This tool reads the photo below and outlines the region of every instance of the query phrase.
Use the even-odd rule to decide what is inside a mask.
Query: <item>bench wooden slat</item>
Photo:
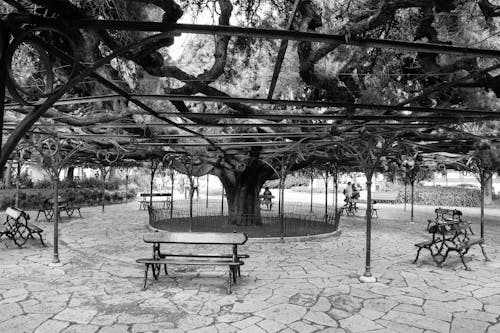
[[[169,257],[185,257],[204,258],[231,258],[234,256],[231,254],[224,255],[222,254],[162,254],[162,257],[168,258]],[[238,254],[237,257],[239,259],[244,259],[249,258],[249,254]]]
[[[431,240],[426,240],[428,241],[423,241],[415,244],[416,247],[424,248],[428,247],[433,244],[433,241]]]
[[[457,246],[453,247],[449,247],[455,250],[459,250],[467,249],[475,245],[482,244],[484,243],[484,239],[480,238],[478,239],[470,239],[470,240],[458,243]]]
[[[8,207],[6,210],[6,214],[14,219],[18,219],[21,215],[23,213],[19,210],[12,207]]]
[[[170,243],[193,244],[203,244],[234,245],[232,244],[241,245],[246,243],[248,237],[243,233],[224,233],[202,232],[177,232],[173,233],[167,232],[156,232],[145,234],[143,237],[144,241],[148,243]]]
[[[243,264],[242,262],[234,262],[231,260],[212,260],[214,259],[206,260],[202,260],[198,259],[194,260],[165,259],[141,258],[136,260],[137,263],[150,264],[167,264],[190,265],[211,265],[234,266],[239,266]]]
[[[160,197],[165,196],[169,196],[173,195],[170,193],[151,193],[153,194],[147,193],[141,193],[140,196],[143,197],[147,197],[154,196],[152,197],[158,196]]]

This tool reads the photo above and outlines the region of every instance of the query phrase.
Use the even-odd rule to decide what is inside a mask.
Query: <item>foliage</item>
[[[284,187],[285,189],[289,189],[292,187],[299,187],[308,186],[310,181],[311,180],[307,177],[303,176],[298,176],[290,175],[286,177]],[[278,188],[279,182],[279,180],[270,180],[265,183],[263,187]]]
[[[81,206],[86,206],[101,205],[101,189],[79,188],[63,188],[59,190],[62,197],[75,199],[75,204]],[[52,190],[40,189],[42,190],[30,190],[26,191],[22,190],[19,193],[19,206],[23,209],[36,209],[40,208],[46,199],[51,199],[53,194]],[[8,190],[10,191],[0,191],[0,209],[5,209],[10,206],[14,206],[15,202],[15,191]],[[123,202],[126,192],[119,190],[113,191],[105,191],[105,202],[106,204]],[[128,200],[136,197],[137,192],[133,190],[129,190],[127,194]]]
[[[455,187],[425,186],[415,186],[414,197],[414,203],[420,205],[442,206],[463,207],[480,207],[480,190],[476,189],[470,189]],[[411,194],[409,190],[407,193],[407,203],[411,203]],[[402,204],[404,201],[404,192],[402,192],[398,201]]]

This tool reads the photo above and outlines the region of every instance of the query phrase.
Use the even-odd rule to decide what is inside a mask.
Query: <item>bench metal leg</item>
[[[469,271],[471,270],[466,264],[464,258],[464,256],[467,251],[463,252],[465,253],[459,252],[458,252],[460,256],[462,262],[465,268],[465,270]]]
[[[39,237],[41,242],[44,247],[48,247],[47,246],[44,242],[42,237],[41,232],[38,232]]]
[[[146,290],[147,282],[148,272],[150,264],[146,263],[145,266],[145,272],[144,281],[143,290]]]
[[[480,245],[482,253],[486,261],[490,261],[490,260],[487,256],[486,251],[485,253],[485,249],[482,243],[478,244]]]
[[[422,250],[422,247],[419,247],[417,251],[417,254],[415,260],[411,263],[416,264],[421,250]]]
[[[231,294],[231,289],[233,278],[233,267],[230,266],[229,269],[228,284],[227,293],[230,294]]]

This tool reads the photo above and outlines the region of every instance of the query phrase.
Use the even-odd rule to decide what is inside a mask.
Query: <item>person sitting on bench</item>
[[[344,201],[347,203],[351,199],[352,195],[352,191],[353,191],[351,184],[351,182],[348,182],[346,187],[343,191],[343,193],[345,197]]]
[[[355,184],[353,182],[352,187],[352,192],[351,199],[355,199],[353,200],[359,199],[360,195],[360,193]]]
[[[269,188],[270,187],[265,187],[265,189],[262,196],[263,200],[263,202],[266,206],[268,210],[271,210],[272,208],[272,197],[273,197],[272,193]]]

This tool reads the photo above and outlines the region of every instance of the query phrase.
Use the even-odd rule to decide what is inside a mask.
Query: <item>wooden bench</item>
[[[428,249],[432,258],[438,266],[441,266],[447,258],[450,252],[454,251],[458,253],[463,264],[466,270],[470,270],[465,262],[464,257],[472,246],[476,245],[480,245],[485,260],[489,260],[483,247],[484,239],[480,238],[474,239],[469,237],[467,230],[469,226],[465,222],[457,220],[437,220],[427,229],[432,235],[432,239],[420,242],[414,245],[418,248],[416,257],[413,263],[417,262],[421,249]]]
[[[451,209],[441,208],[439,207],[435,209],[435,220],[429,219],[428,220],[427,230],[429,230],[431,224],[437,221],[456,221],[463,222],[468,228],[471,234],[474,235],[471,226],[472,223],[470,221],[462,220],[462,215],[463,215],[461,211],[456,209]]]
[[[172,194],[170,193],[142,193],[140,194],[141,200],[139,203],[139,210],[143,209],[146,210],[150,203],[150,200],[152,200],[152,204],[156,206],[170,209],[172,204],[171,200]]]
[[[59,197],[59,217],[61,212],[65,212],[68,217],[73,217],[72,216],[76,210],[78,213],[80,218],[82,218],[81,211],[80,212],[81,207],[74,205],[75,198],[64,199],[66,198]],[[38,221],[40,214],[44,215],[47,221],[51,221],[53,217],[54,213],[54,203],[52,199],[45,199],[42,204],[42,206],[38,209],[37,214],[35,221]]]
[[[147,285],[148,272],[151,267],[153,278],[157,281],[160,271],[161,265],[163,265],[165,273],[168,276],[167,265],[195,265],[226,266],[229,268],[228,275],[228,284],[227,291],[231,294],[231,285],[237,281],[237,277],[241,275],[240,266],[244,264],[242,259],[250,257],[244,254],[238,254],[237,246],[245,244],[248,238],[246,234],[242,233],[224,233],[202,232],[156,232],[143,235],[144,242],[153,244],[153,254],[152,258],[140,258],[135,261],[145,265],[144,290]],[[162,252],[160,248],[162,244],[188,244],[192,245],[229,246],[233,249],[230,253],[209,254],[205,253],[178,253]]]
[[[25,212],[17,208],[13,207],[8,207],[6,211],[7,217],[2,230],[0,232],[0,237],[5,236],[13,240],[16,245],[20,247],[24,245],[26,241],[30,238],[34,239],[33,235],[37,234],[43,246],[46,246],[41,235],[44,230],[33,224],[29,223],[30,216]]]
[[[392,203],[398,200],[399,196],[399,191],[389,191],[387,192],[372,192],[371,197],[375,204],[376,203],[380,203],[385,202]]]

